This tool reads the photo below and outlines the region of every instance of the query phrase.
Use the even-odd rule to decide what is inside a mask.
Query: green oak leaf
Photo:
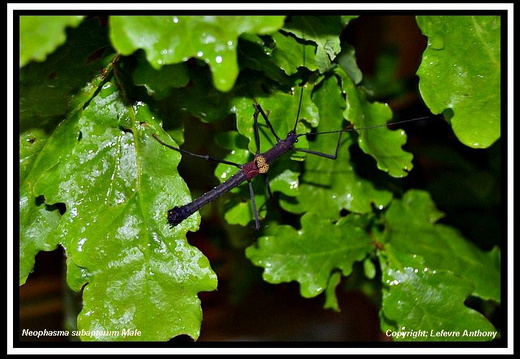
[[[470,281],[474,287],[473,295],[486,299],[490,299],[500,302],[500,263],[499,252],[497,248],[489,252],[484,252],[476,246],[462,237],[460,233],[451,227],[435,223],[444,215],[435,206],[427,192],[414,190],[406,192],[402,199],[393,201],[384,216],[385,230],[377,238],[384,245],[390,242],[394,251],[421,256],[426,266],[441,270],[448,270]]]
[[[57,208],[47,206],[36,198],[33,199],[30,194],[31,190],[24,186],[20,186],[20,195],[21,199],[19,212],[20,218],[20,228],[19,232],[20,236],[19,250],[20,252],[19,275],[19,285],[23,285],[32,271],[35,263],[35,256],[41,251],[51,251],[57,248],[58,242],[54,232],[60,220],[60,216]],[[32,199],[32,201],[27,200]]]
[[[454,111],[450,121],[454,131],[461,142],[473,148],[487,148],[500,137],[501,96],[500,87],[501,70],[500,65],[501,24],[499,16],[418,16],[417,21],[422,33],[428,37],[428,46],[424,52],[421,64],[416,74],[420,77],[419,88],[424,101],[433,113],[439,114],[449,109]]]
[[[30,173],[32,166],[38,155],[44,146],[49,136],[41,129],[35,129],[31,129],[20,134],[19,142],[20,150],[19,165],[19,169],[20,183],[23,183],[27,177]]]
[[[58,226],[60,215],[55,205],[49,205],[45,203],[45,197],[34,193],[34,187],[39,178],[50,168],[56,165],[55,158],[56,151],[61,150],[61,145],[48,151],[47,141],[49,136],[45,130],[37,128],[30,128],[21,132],[20,137],[20,196],[19,203],[20,225],[20,285],[24,284],[35,263],[34,258],[39,251],[50,251],[55,249],[59,243],[58,237],[54,232]],[[98,75],[74,96],[70,105],[71,117],[78,112],[93,96],[104,79],[104,75]],[[107,73],[113,65],[109,64],[102,72]],[[44,122],[37,124],[45,128],[50,126]],[[32,68],[32,64],[25,68]]]
[[[20,16],[20,52],[19,67],[24,66],[31,61],[44,61],[49,54],[66,41],[66,36],[65,29],[68,27],[75,27],[81,22],[84,16]]]
[[[360,84],[363,79],[363,75],[357,64],[357,61],[355,55],[355,51],[354,47],[348,44],[344,44],[341,52],[338,56],[337,60],[338,64],[348,76],[355,85]]]
[[[331,30],[330,22],[324,22],[320,20],[313,21],[314,18],[308,18],[296,16],[278,32],[271,35],[272,43],[268,45],[258,37],[254,37],[249,34],[242,35],[241,53],[243,64],[251,68],[263,71],[266,75],[282,84],[287,84],[287,77],[281,74],[292,75],[296,73],[301,66],[313,71],[318,70],[323,73],[331,67],[331,62],[339,51],[339,41],[338,36],[340,29],[340,25],[336,26],[336,33]],[[330,59],[326,52],[330,52]]]
[[[44,148],[48,135],[42,130],[35,129],[26,131],[20,135],[20,192],[19,210],[20,222],[20,249],[19,284],[21,285],[25,283],[34,266],[36,254],[41,250],[46,251],[54,250],[57,246],[58,242],[53,232],[59,222],[60,216],[57,209],[45,205],[43,199],[32,195],[33,182],[31,180],[31,171],[40,151]]]
[[[315,55],[316,47],[313,45],[299,43],[292,37],[279,32],[272,35],[272,37],[276,45],[272,52],[272,59],[274,63],[288,75],[292,75],[297,73],[299,67],[303,66],[312,71],[316,70],[318,67],[317,60]]]
[[[324,73],[332,68],[332,63],[341,50],[340,41],[340,34],[342,30],[342,24],[339,16],[293,16],[288,24],[283,28],[295,35],[309,41],[314,41],[317,45],[316,54],[314,62],[321,73]]]
[[[192,57],[203,61],[210,65],[213,76],[215,87],[221,91],[226,92],[233,87],[239,71],[236,52],[238,38],[243,33],[269,34],[277,31],[283,24],[284,16],[111,16],[110,21],[110,35],[114,47],[124,55],[128,55],[139,49],[143,49],[151,66],[158,69],[165,65],[183,62]]]
[[[492,340],[490,336],[475,336],[471,333],[483,332],[496,334],[495,328],[482,314],[464,305],[464,301],[471,294],[473,287],[470,281],[458,276],[451,271],[431,268],[424,263],[421,256],[402,253],[391,245],[385,245],[386,259],[382,256],[381,261],[384,288],[381,314],[383,331],[419,333],[417,338],[393,336],[394,340],[399,341],[475,341]]]
[[[405,177],[413,167],[412,162],[413,154],[403,151],[402,147],[405,143],[407,138],[405,132],[401,130],[391,130],[384,125],[392,118],[392,112],[390,108],[387,104],[376,102],[369,102],[363,89],[356,86],[354,82],[341,70],[337,69],[335,72],[339,75],[342,80],[342,87],[346,94],[346,107],[344,115],[354,126],[354,128],[360,128],[358,142],[361,149],[366,153],[376,159],[378,168],[383,171],[394,177]]]
[[[307,298],[316,296],[324,291],[330,283],[335,287],[334,281],[330,282],[330,278],[334,269],[339,269],[345,277],[351,273],[354,262],[362,260],[373,248],[371,239],[351,216],[342,218],[334,223],[328,219],[324,219],[315,213],[307,213],[301,217],[302,229],[298,230],[286,225],[277,226],[271,230],[269,236],[261,237],[256,244],[246,249],[246,256],[256,265],[264,268],[263,279],[272,284],[295,281],[299,282],[301,295]]]
[[[66,208],[55,231],[62,246],[66,248],[69,285],[76,291],[83,289],[83,309],[77,318],[82,340],[141,340],[163,341],[183,333],[198,338],[202,316],[198,292],[216,289],[216,278],[206,258],[196,248],[189,245],[185,237],[186,231],[197,229],[198,215],[192,216],[173,229],[166,221],[167,210],[175,205],[181,205],[191,200],[186,185],[174,170],[181,156],[159,144],[151,135],[155,133],[164,138],[168,135],[160,128],[158,120],[144,104],[129,106],[122,99],[116,84],[107,81],[83,110],[75,113],[61,124],[49,138],[33,166],[40,174],[33,187],[34,196],[43,196],[47,204],[64,203]],[[125,330],[140,331],[140,336],[125,336]]]

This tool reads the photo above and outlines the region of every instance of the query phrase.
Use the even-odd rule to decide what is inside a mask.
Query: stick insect
[[[284,139],[277,134],[266,112],[257,101],[253,98],[253,127],[256,146],[256,152],[252,160],[246,164],[242,164],[193,153],[177,147],[172,146],[164,142],[155,133],[153,137],[161,144],[180,153],[204,159],[237,167],[239,170],[227,180],[191,202],[181,206],[175,206],[168,211],[167,219],[169,224],[173,227],[177,225],[206,205],[247,181],[249,189],[256,230],[260,229],[260,223],[253,188],[251,181],[257,176],[267,173],[271,164],[289,151],[302,152],[323,157],[332,160],[337,159],[342,134],[346,132],[373,129],[387,126],[387,124],[378,125],[355,129],[351,126],[340,130],[306,133],[297,133],[296,129],[299,123],[303,94],[303,87],[299,97],[298,108],[294,125]],[[338,139],[334,155],[296,147],[299,137],[313,135],[338,134]],[[276,141],[273,147],[262,153],[260,152],[259,117],[261,116]],[[418,118],[391,123],[396,124],[418,120]]]
[[[296,133],[300,118],[305,81],[302,81],[297,110],[294,124],[284,139],[277,134],[266,112],[254,98],[253,105],[254,109],[253,120],[254,139],[256,143],[256,151],[252,160],[244,164],[219,159],[206,155],[196,154],[168,144],[163,141],[155,134],[153,136],[159,143],[180,153],[220,163],[237,167],[238,171],[226,181],[210,190],[191,202],[181,206],[175,206],[168,211],[167,218],[169,224],[173,227],[177,225],[206,205],[238,186],[247,181],[249,189],[256,230],[260,228],[260,223],[253,188],[251,181],[259,175],[266,175],[271,164],[289,151],[303,152],[312,155],[320,156],[334,161],[338,156],[338,152],[341,142],[341,137],[344,132],[374,129],[387,126],[387,124],[377,125],[354,129],[353,125],[339,130],[305,133]],[[327,134],[338,134],[338,139],[334,154],[329,154],[297,147],[298,139],[304,136],[326,135]],[[261,117],[275,140],[274,146],[262,153],[260,149],[259,117]],[[415,119],[395,122],[391,125],[419,120]],[[305,50],[302,51],[303,66],[305,67]],[[268,181],[266,181],[269,196],[270,192]]]

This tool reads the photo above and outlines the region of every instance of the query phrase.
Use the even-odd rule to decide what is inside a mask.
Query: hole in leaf
[[[44,205],[48,211],[52,211],[57,210],[62,216],[66,211],[66,207],[65,203],[45,204],[46,200],[43,194],[35,198],[35,204],[36,206],[40,206]]]
[[[45,204],[45,197],[42,195],[41,195],[35,198],[35,205],[38,206]]]
[[[66,211],[66,207],[65,203],[55,203],[57,204],[50,205],[48,206],[48,210],[55,210],[57,209],[62,216]]]

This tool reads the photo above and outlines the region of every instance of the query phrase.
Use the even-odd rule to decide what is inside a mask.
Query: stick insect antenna
[[[166,147],[176,151],[180,153],[185,154],[210,161],[221,163],[234,166],[238,168],[242,168],[242,165],[237,163],[221,159],[214,158],[208,155],[202,155],[196,154],[186,150],[172,146],[168,144],[163,141],[155,134],[151,135],[161,144]]]
[[[296,129],[299,121],[299,119],[301,108],[303,96],[303,89],[304,83],[302,79],[302,81],[300,94],[298,108],[297,112],[294,126],[292,132],[296,133]],[[306,60],[305,55],[305,46],[303,46],[302,66],[305,67]],[[301,37],[303,40],[303,30],[302,33]]]
[[[341,130],[326,131],[318,132],[308,133],[296,134],[297,137],[314,135],[329,134],[341,133],[345,132],[360,131],[369,130],[379,128],[387,127],[400,124],[422,120],[429,119],[429,116],[423,116],[425,117],[420,117],[412,119],[398,121],[390,123],[376,125],[359,128],[354,128],[352,124],[345,128]]]

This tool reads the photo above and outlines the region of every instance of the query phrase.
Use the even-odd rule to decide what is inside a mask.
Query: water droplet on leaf
[[[430,37],[429,42],[430,40],[430,48],[434,50],[443,50],[445,46],[445,43],[444,38],[442,35],[438,34],[434,34],[434,35]]]

